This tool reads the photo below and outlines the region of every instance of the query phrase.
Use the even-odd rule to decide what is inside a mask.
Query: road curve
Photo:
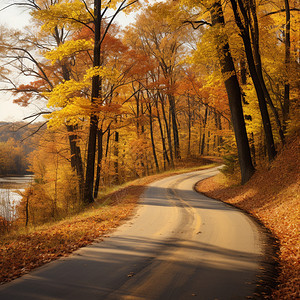
[[[31,299],[73,299],[159,299],[163,300],[192,299],[244,299],[254,294],[264,250],[263,245],[264,237],[258,227],[249,217],[238,210],[221,202],[206,197],[193,190],[195,182],[218,173],[216,168],[164,178],[150,185],[145,192],[134,217],[120,227],[109,237],[102,242],[80,249],[70,256],[48,264],[10,283],[0,286],[0,299]]]

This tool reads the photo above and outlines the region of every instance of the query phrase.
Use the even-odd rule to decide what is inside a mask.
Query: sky
[[[25,117],[33,113],[37,108],[33,106],[27,108],[23,108],[18,105],[13,103],[11,97],[9,93],[1,92],[0,90],[0,121],[17,121],[21,120]],[[21,28],[29,24],[29,15],[27,10],[27,12],[23,9],[14,7],[10,7],[4,11],[0,11],[0,24],[6,27],[17,28]],[[0,10],[5,7],[13,1],[10,0],[0,0]]]
[[[30,105],[27,107],[21,107],[18,105],[13,103],[11,95],[8,93],[0,91],[0,121],[9,121],[7,122],[15,121],[19,121],[26,117],[35,113],[39,111],[43,107],[39,107],[36,105]],[[6,27],[21,29],[25,26],[30,25],[30,16],[28,11],[23,8],[18,7],[14,6],[1,11],[1,9],[14,2],[11,0],[0,0],[0,25],[4,25]],[[122,15],[119,20],[122,25],[126,25],[130,22],[134,20],[133,16],[129,17],[129,18]]]

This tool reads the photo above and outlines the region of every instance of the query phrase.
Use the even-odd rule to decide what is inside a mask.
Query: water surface
[[[16,207],[20,202],[22,198],[21,194],[30,183],[33,179],[33,175],[27,175],[23,176],[16,176],[4,177],[0,178],[0,216],[1,216],[8,220],[12,220],[16,218]]]

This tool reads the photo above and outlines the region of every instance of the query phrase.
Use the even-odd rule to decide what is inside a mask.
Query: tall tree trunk
[[[247,135],[242,106],[242,100],[241,91],[237,77],[228,42],[220,43],[217,37],[216,39],[217,45],[217,50],[220,55],[219,58],[221,67],[221,71],[224,77],[225,85],[228,97],[231,114],[231,117],[236,139],[242,180],[242,184],[246,183],[251,177],[254,174],[255,170],[252,163],[248,138]],[[213,27],[224,27],[224,20],[222,6],[220,0],[215,1],[210,10]],[[221,40],[224,40],[223,35]]]
[[[191,115],[192,117],[191,109],[190,98],[188,93],[187,97],[188,107],[188,146],[187,152],[188,158],[191,154]]]
[[[164,121],[167,134],[169,148],[170,158],[171,166],[173,169],[174,165],[173,152],[172,141],[171,134],[167,118],[165,110],[164,100],[161,96],[159,93],[160,98],[163,116]]]
[[[201,145],[200,155],[204,155],[205,143],[206,137],[205,139],[206,135],[206,128],[208,113],[208,107],[206,104],[205,108],[205,112],[203,126],[203,132],[202,136]]]
[[[285,0],[285,10],[286,16],[285,37],[285,57],[286,73],[286,77],[288,77],[289,73],[290,65],[290,55],[291,57],[290,48],[291,48],[290,43],[291,45],[290,36],[290,32],[291,28],[290,23],[290,13],[289,0]],[[283,110],[283,114],[284,132],[286,129],[286,123],[288,118],[290,107],[290,86],[288,81],[287,78],[285,84],[284,89],[284,99]]]
[[[170,108],[170,112],[172,123],[172,127],[174,143],[174,151],[175,159],[179,159],[180,157],[179,137],[177,122],[176,115],[176,113],[175,97],[169,94],[168,96]]]
[[[84,200],[86,204],[94,202],[93,194],[94,180],[95,165],[96,147],[96,142],[98,126],[98,117],[92,110],[90,117],[90,121],[89,134],[87,155],[86,168],[85,188],[84,193]],[[101,64],[101,46],[100,42],[101,38],[101,0],[94,0],[95,35],[94,48],[94,57],[93,66],[98,68]],[[98,75],[92,78],[92,92],[91,99],[92,105],[99,98],[101,86],[101,81]]]
[[[157,111],[157,117],[159,125],[160,132],[161,136],[163,150],[164,168],[166,171],[166,163],[167,161],[169,167],[170,163],[170,162],[166,146],[166,144],[163,130],[162,123],[160,118],[160,114],[158,106],[158,100],[156,99],[155,103]]]
[[[135,83],[132,83],[132,87],[134,92],[134,98],[136,102],[136,124],[137,136],[139,139],[140,133],[140,102],[140,95],[141,93],[135,89],[134,84]],[[148,90],[147,93],[149,94]]]
[[[76,170],[76,172],[78,179],[79,187],[80,197],[82,200],[84,188],[84,173],[82,160],[80,148],[77,144],[77,141],[78,137],[76,133],[76,126],[70,125],[66,125],[67,128],[70,147],[71,157],[71,165],[74,170]]]
[[[109,147],[110,135],[111,137],[110,130],[111,132],[110,127],[110,125],[107,131],[106,147],[105,154],[105,158],[109,157],[108,156]]]
[[[244,45],[245,49],[246,56],[251,77],[256,91],[264,129],[269,160],[271,161],[276,157],[276,153],[273,135],[268,111],[267,107],[266,94],[267,91],[265,87],[262,75],[259,49],[258,26],[258,22],[250,23],[253,22],[249,19],[249,15],[252,14],[251,18],[255,20],[256,16],[253,12],[256,8],[251,5],[251,7],[247,9],[244,5],[243,0],[237,0],[243,17],[244,21],[241,19],[238,8],[236,0],[231,0],[231,2],[235,18],[236,23],[240,30]],[[252,43],[254,48],[252,50]]]
[[[199,105],[199,134],[198,149],[198,153],[200,156],[201,152],[201,143],[202,131],[201,116],[201,105]]]
[[[135,95],[136,103],[136,122],[137,134],[138,139],[140,135],[140,106],[139,95]]]
[[[148,108],[149,114],[149,118],[150,132],[152,148],[154,160],[155,161],[156,171],[158,174],[159,170],[159,166],[156,152],[155,145],[153,129],[153,123],[152,108],[150,103],[149,102]]]
[[[210,135],[210,130],[208,130],[207,135],[207,140],[206,144],[207,148],[207,155],[211,155],[209,154],[210,148],[210,137],[211,133]]]
[[[115,138],[114,153],[115,159],[114,163],[115,175],[114,184],[119,184],[119,133],[117,130],[115,133]]]
[[[254,55],[255,66],[265,97],[267,103],[270,107],[273,113],[278,129],[279,134],[282,144],[286,143],[280,119],[277,109],[274,105],[267,88],[265,82],[263,75],[261,57],[259,47],[259,29],[257,16],[256,9],[256,3],[250,0],[246,7],[249,13],[252,17],[252,24],[249,20],[249,25]]]
[[[96,178],[94,192],[94,198],[96,199],[98,196],[100,181],[101,170],[101,166],[103,155],[103,133],[102,129],[103,128],[99,129],[97,133],[98,147],[98,155],[96,173]]]
[[[216,129],[218,130],[218,134],[214,137],[216,137],[216,141],[214,146],[217,148],[217,152],[221,151],[220,150],[219,148],[221,143],[221,138],[220,133],[222,129],[221,121],[220,116],[215,110],[214,114],[215,122]]]
[[[267,105],[264,92],[260,82],[259,77],[256,71],[255,64],[252,53],[251,49],[251,45],[246,39],[244,42],[250,74],[253,81],[257,96],[260,110],[262,118],[265,135],[266,141],[266,145],[268,153],[269,160],[271,161],[275,158],[276,154],[275,146],[273,136]]]
[[[219,124],[218,128],[221,133],[222,130],[222,126],[221,117],[222,116],[218,115],[218,124]],[[220,134],[219,136],[219,146],[222,146],[223,142],[223,138]]]

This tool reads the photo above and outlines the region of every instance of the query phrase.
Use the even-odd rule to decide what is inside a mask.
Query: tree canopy
[[[43,141],[32,160],[32,170],[37,174],[40,191],[43,183],[44,193],[51,178],[60,185],[72,177],[72,186],[79,203],[92,203],[102,188],[173,167],[182,160],[209,155],[225,157],[228,165],[236,170],[238,160],[242,183],[248,181],[258,166],[272,160],[285,140],[285,136],[297,126],[297,100],[299,93],[299,14],[295,1],[260,2],[237,0],[223,2],[216,0],[195,1],[191,0],[144,2],[132,0],[115,1],[63,0],[24,0],[14,2],[30,9],[33,26],[22,32],[1,28],[0,42],[1,60],[1,79],[6,85],[3,90],[11,92],[15,102],[25,106],[36,101],[45,101],[45,108],[41,112],[47,124],[47,141]],[[122,12],[136,14],[136,20],[124,29],[115,21]],[[41,168],[36,158],[50,157],[43,146],[48,143],[53,157]],[[15,73],[32,78],[28,83],[21,83],[15,80]],[[49,186],[48,194],[58,199],[58,185]]]

